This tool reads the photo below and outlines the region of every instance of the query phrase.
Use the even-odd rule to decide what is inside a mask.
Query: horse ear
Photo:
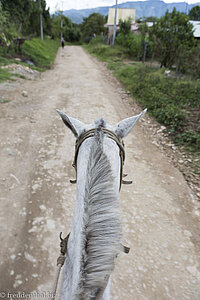
[[[64,123],[72,132],[75,136],[76,138],[80,136],[84,131],[85,129],[85,125],[83,123],[76,119],[68,116],[59,110],[57,110],[58,113],[61,117]]]
[[[118,137],[122,139],[123,138],[127,136],[139,119],[146,113],[147,109],[144,110],[144,111],[137,115],[129,118],[127,118],[119,122],[116,126],[115,132]]]

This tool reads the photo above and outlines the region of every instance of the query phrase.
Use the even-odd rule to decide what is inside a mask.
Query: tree
[[[119,32],[126,35],[127,33],[128,35],[131,30],[131,18],[127,19],[129,20],[122,21],[120,18],[119,25],[120,29]]]
[[[105,26],[104,28],[105,21],[105,17],[102,15],[98,13],[93,13],[88,18],[84,18],[83,21],[83,22],[80,27],[84,39],[85,38],[90,37],[94,35],[94,34],[98,35],[105,32],[106,30]]]
[[[189,12],[189,16],[191,20],[193,20],[200,21],[200,6],[194,6]]]
[[[0,32],[1,34],[4,30],[8,22],[8,15],[3,11],[1,1],[0,3]]]
[[[75,42],[80,40],[81,36],[80,31],[78,27],[78,26],[73,23],[72,22],[69,18],[65,17],[63,17],[63,34],[65,41],[71,42]]]
[[[9,18],[11,23],[15,23],[18,29],[17,31],[18,33],[18,38],[23,27],[24,30],[25,29],[29,21],[29,18],[32,11],[33,5],[33,1],[31,0],[14,0],[16,1],[10,0],[1,0],[2,6],[4,11],[7,11],[9,14],[10,18]]]
[[[81,36],[79,28],[79,26],[73,23],[72,22],[68,17],[64,16],[63,16],[61,12],[58,12],[52,16],[51,20],[52,26],[52,31],[51,29],[52,34],[52,38],[59,38],[60,40],[61,32],[61,17],[63,21],[63,37],[65,41],[70,42],[74,42],[79,41]]]
[[[31,34],[33,34],[39,36],[40,34],[40,9],[39,0],[35,0],[33,3],[33,5],[32,10],[30,15],[28,24],[26,29],[26,33]],[[49,11],[49,7],[47,10],[46,7],[46,0],[41,0],[41,7],[43,19],[43,28],[44,34],[49,35],[51,35],[51,19]]]
[[[6,28],[8,24],[8,16],[2,9],[2,5],[0,1],[0,45],[3,46],[7,46],[7,42],[6,38],[5,33],[4,34]]]
[[[196,43],[193,34],[193,25],[189,22],[189,18],[184,14],[176,11],[175,7],[172,13],[170,13],[167,11],[165,15],[155,22],[153,26],[150,31],[150,39],[153,43],[153,51],[156,56],[159,60],[161,64],[161,66],[170,67],[175,63],[178,70],[181,62],[181,58],[186,50],[187,51],[197,44]]]

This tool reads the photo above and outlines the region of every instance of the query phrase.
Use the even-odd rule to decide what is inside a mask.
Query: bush
[[[100,44],[104,44],[104,41],[102,36],[100,35],[95,38],[92,38],[89,43],[91,47],[92,47],[96,46]]]
[[[153,44],[153,50],[154,54],[160,62],[162,66],[170,68],[175,64],[178,71],[179,69],[182,55],[188,52],[191,48],[196,46],[196,42],[194,38],[193,31],[193,25],[189,22],[189,18],[184,14],[178,11],[174,8],[172,12],[167,11],[164,16],[155,22],[151,28],[149,34],[150,34],[150,38]]]
[[[139,64],[132,66],[119,66],[115,69],[115,73],[125,85],[132,94],[143,107],[148,109],[148,112],[153,116],[161,123],[168,127],[175,142],[185,145],[196,151],[199,147],[200,135],[200,127],[198,113],[200,106],[199,96],[200,94],[200,81],[185,80],[173,78],[164,77],[164,70],[158,70]]]
[[[90,53],[98,57],[100,60],[109,62],[112,61],[116,61],[114,62],[121,60],[127,56],[126,50],[123,48],[119,46],[111,47],[105,44],[102,36],[97,36],[97,38],[96,39],[92,39],[89,44],[84,46]]]
[[[131,32],[130,33],[126,35],[122,33],[119,33],[116,38],[116,40],[117,44],[122,46],[127,49],[127,51],[130,57],[132,57],[135,59],[141,60],[143,55],[144,43],[144,41],[147,42],[147,45],[146,58],[150,58],[152,55],[152,51],[151,47],[152,43],[147,38],[144,40],[144,36],[141,34],[135,34]]]

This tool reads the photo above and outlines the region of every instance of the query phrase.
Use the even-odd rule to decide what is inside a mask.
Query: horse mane
[[[87,299],[96,300],[105,288],[109,278],[114,268],[114,261],[120,250],[121,230],[121,226],[119,210],[119,197],[113,183],[113,177],[111,167],[108,159],[106,155],[103,151],[103,140],[104,134],[101,129],[104,125],[104,120],[99,120],[98,128],[95,134],[94,143],[91,148],[90,157],[87,168],[87,175],[85,191],[83,224],[84,223],[82,235],[82,254],[79,286],[75,298],[80,300]]]

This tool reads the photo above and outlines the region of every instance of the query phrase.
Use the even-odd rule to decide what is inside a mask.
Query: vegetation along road
[[[0,84],[0,93],[10,101],[1,104],[1,149],[0,163],[2,168],[1,179],[0,234],[1,246],[0,252],[1,260],[0,270],[1,278],[1,290],[7,293],[41,291],[51,291],[56,265],[56,260],[59,253],[59,232],[62,231],[65,236],[70,230],[76,187],[68,182],[75,177],[72,167],[75,140],[70,131],[65,128],[56,111],[57,108],[87,124],[100,117],[104,117],[111,125],[124,118],[139,113],[142,109],[132,104],[129,97],[118,82],[101,62],[92,57],[79,46],[71,46],[59,51],[53,68],[37,76],[35,80],[25,80],[21,78],[14,82],[5,82]],[[123,230],[123,244],[131,248],[129,255],[121,254],[117,261],[112,280],[112,299],[157,300],[173,299],[180,300],[188,299],[198,300],[200,293],[200,241],[199,232],[200,203],[196,200],[182,175],[152,141],[149,131],[151,120],[147,115],[137,125],[125,141],[126,147],[126,154],[125,172],[134,184],[121,187],[121,211]]]

